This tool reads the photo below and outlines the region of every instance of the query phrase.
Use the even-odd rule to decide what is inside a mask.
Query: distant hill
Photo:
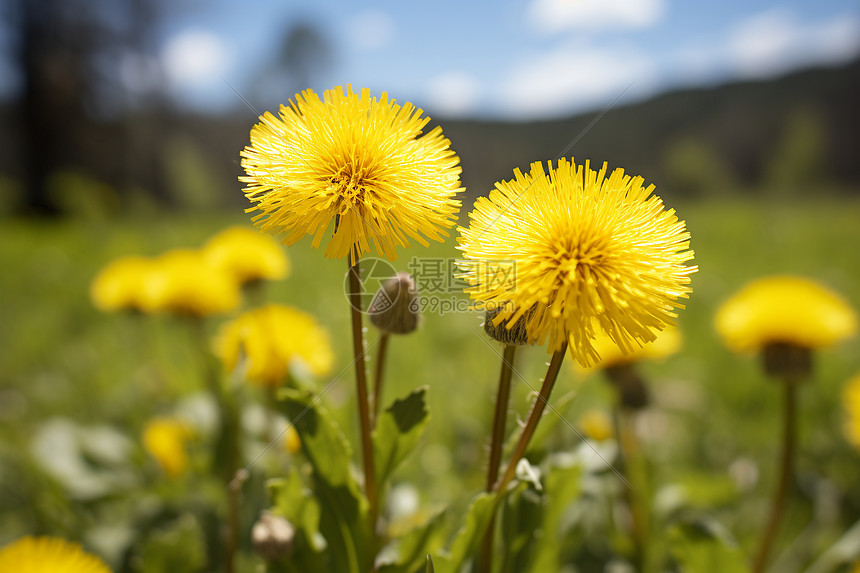
[[[829,187],[853,193],[860,192],[860,135],[860,59],[842,67],[812,69],[769,80],[732,83],[716,87],[678,90],[635,104],[611,109],[596,122],[599,111],[558,120],[524,123],[493,121],[439,120],[463,164],[463,181],[471,196],[486,194],[497,180],[511,178],[514,166],[526,170],[531,162],[564,156],[622,167],[656,184],[661,195],[672,197],[718,193],[726,189],[761,189],[769,186],[792,187],[797,194],[809,188]],[[217,194],[217,203],[241,204],[239,152],[248,142],[248,133],[257,116],[249,110],[227,117],[189,116],[166,111],[159,116],[134,116],[112,123],[94,122],[71,148],[70,167],[121,190],[146,189],[158,198],[183,202],[184,188],[197,186],[196,196]],[[19,133],[23,129],[16,106],[0,107],[0,176],[21,177]]]
[[[509,179],[515,166],[527,171],[531,162],[564,156],[624,167],[629,172],[641,174],[667,195],[685,193],[684,189],[666,188],[665,179],[678,179],[667,164],[667,151],[690,143],[709,153],[713,163],[709,168],[727,170],[726,177],[738,185],[756,185],[780,175],[768,172],[779,168],[777,154],[788,155],[818,154],[814,174],[839,187],[860,188],[860,59],[844,67],[806,70],[770,80],[733,83],[715,87],[674,91],[640,103],[612,109],[588,129],[599,111],[560,120],[524,123],[469,121],[443,121],[443,127],[462,160],[464,181],[473,193],[485,194],[497,179]],[[818,145],[808,151],[791,147]],[[684,151],[678,151],[679,161],[684,159]],[[792,137],[808,141],[791,142]]]

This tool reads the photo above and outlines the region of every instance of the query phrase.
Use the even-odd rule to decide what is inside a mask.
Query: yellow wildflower
[[[60,538],[25,536],[0,549],[0,571],[13,573],[110,573],[110,569],[101,559],[84,551],[79,544],[70,542]]]
[[[301,440],[299,435],[294,426],[290,423],[287,427],[284,433],[283,440],[283,445],[286,451],[291,454],[297,454],[301,449]]]
[[[271,304],[247,312],[223,326],[215,342],[215,350],[227,370],[235,369],[242,355],[247,359],[247,378],[264,386],[278,386],[283,384],[292,364],[297,362],[311,373],[320,376],[329,372],[334,359],[327,331],[317,323],[313,317],[303,312],[286,306]]]
[[[142,311],[145,305],[141,286],[152,271],[153,265],[151,259],[135,256],[129,256],[116,259],[104,267],[97,275],[91,285],[90,294],[94,305],[101,310],[106,311],[133,310]]]
[[[426,246],[428,239],[440,240],[448,234],[441,229],[453,225],[460,203],[452,198],[461,190],[459,159],[438,126],[421,135],[429,120],[409,102],[398,106],[384,91],[379,98],[372,98],[367,88],[356,94],[348,85],[345,93],[341,87],[326,91],[322,100],[311,89],[296,95],[296,101],[289,106],[281,106],[279,117],[266,112],[250,132],[251,143],[241,154],[246,175],[239,180],[247,184],[244,193],[260,213],[253,218],[263,231],[275,234],[286,232],[285,243],[291,245],[307,234],[314,236],[312,244],[318,248],[333,221],[334,230],[324,252],[330,258],[351,257],[351,262],[370,250],[372,241],[377,252],[392,260],[397,258],[395,246],[409,246],[408,236]]]
[[[285,278],[289,271],[289,261],[282,247],[270,237],[250,228],[235,226],[222,231],[211,238],[202,249],[204,258],[211,266],[228,272],[241,284],[263,279],[272,280]]]
[[[191,430],[186,424],[178,420],[170,418],[154,418],[145,425],[143,435],[143,443],[146,450],[159,464],[167,476],[174,477],[183,474],[188,467],[187,443],[191,436]]]
[[[612,423],[606,413],[600,410],[590,410],[581,417],[579,425],[584,434],[589,438],[596,441],[604,441],[613,437],[614,433]]]
[[[857,375],[849,381],[843,392],[843,402],[846,415],[846,422],[844,428],[847,439],[854,447],[860,450],[860,375]]]
[[[810,349],[829,346],[856,333],[857,327],[857,317],[849,305],[836,294],[815,282],[804,278],[789,276],[776,276],[759,279],[750,283],[724,303],[717,313],[715,321],[716,328],[728,347],[741,352],[756,351],[770,344],[780,343]]]
[[[150,312],[166,312],[179,315],[202,316],[225,313],[235,309],[240,303],[240,287],[230,274],[208,265],[199,251],[184,249],[177,249],[167,252],[153,260],[154,268],[143,286],[144,309]]]
[[[582,167],[562,158],[547,174],[541,162],[532,164],[529,175],[515,169],[513,180],[499,182],[487,198],[477,199],[468,228],[460,228],[459,247],[467,260],[460,262],[470,286],[466,290],[480,307],[502,306],[493,323],[513,326],[520,317],[527,316],[526,329],[530,340],[541,344],[548,338],[548,350],[553,353],[569,340],[572,355],[583,365],[591,365],[600,358],[591,341],[602,331],[626,353],[654,339],[656,332],[673,323],[676,308],[683,308],[679,301],[690,293],[690,275],[698,269],[684,264],[694,257],[689,248],[690,235],[672,210],[665,210],[661,199],[652,194],[653,186],[643,187],[643,178],[627,176],[621,168],[608,175],[606,163],[597,173],[586,163]]]
[[[677,327],[671,326],[661,331],[656,333],[656,339],[626,354],[605,334],[601,334],[592,342],[601,359],[596,366],[602,369],[645,361],[660,360],[677,353],[682,344],[681,332]]]

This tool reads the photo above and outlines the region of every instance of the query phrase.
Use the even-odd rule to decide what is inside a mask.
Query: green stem
[[[360,264],[357,258],[355,264],[351,264],[348,271],[349,281],[349,297],[351,309],[353,346],[359,416],[364,470],[365,492],[368,500],[369,508],[370,533],[373,540],[373,546],[375,551],[376,523],[378,515],[378,502],[375,475],[373,451],[371,436],[371,425],[366,373],[364,340],[363,339],[360,290]]]
[[[767,561],[784,513],[793,471],[796,435],[796,402],[797,382],[787,378],[783,383],[785,391],[784,398],[784,419],[783,438],[780,469],[777,487],[773,500],[768,523],[752,568],[752,573],[763,573],[766,569]]]
[[[553,355],[538,396],[534,403],[525,426],[502,478],[494,488],[498,493],[502,493],[510,482],[515,476],[517,464],[524,455],[536,429],[548,401],[559,372],[567,347],[566,341]]]
[[[378,418],[382,400],[382,392],[384,376],[384,369],[388,346],[389,334],[383,333],[379,340],[379,347],[375,369],[375,373],[373,399],[373,427],[375,427]]]
[[[497,479],[505,436],[506,424],[514,359],[517,346],[505,345],[502,358],[502,365],[496,399],[490,446],[490,453],[486,485],[486,492],[492,492]],[[493,543],[495,524],[495,515],[493,515],[488,526],[483,539],[480,569],[481,573],[488,573],[492,571]]]
[[[214,458],[222,463],[222,477],[227,487],[228,503],[228,513],[224,531],[225,571],[229,573],[235,572],[235,558],[239,528],[238,495],[243,480],[237,477],[240,457],[239,442],[239,415],[237,406],[231,399],[229,392],[225,391],[221,382],[219,373],[209,353],[208,339],[203,318],[193,317],[191,321],[194,336],[204,362],[204,376],[208,391],[216,402],[218,408],[220,424],[218,442],[219,455]]]
[[[621,470],[634,489],[628,486],[624,488],[631,517],[631,535],[633,539],[635,550],[635,560],[639,571],[648,571],[650,566],[648,555],[649,521],[647,507],[641,496],[647,495],[648,488],[646,483],[645,469],[634,427],[634,420],[635,412],[622,406],[616,408],[616,430],[621,451]]]

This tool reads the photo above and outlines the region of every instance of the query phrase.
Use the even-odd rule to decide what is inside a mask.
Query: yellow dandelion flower
[[[182,421],[170,418],[154,418],[146,423],[143,433],[143,444],[145,449],[158,463],[167,476],[173,477],[183,474],[188,466],[187,442],[192,436],[191,429]]]
[[[0,549],[0,571],[20,573],[110,573],[110,569],[101,559],[84,551],[79,544],[70,542],[60,538],[25,536]]]
[[[678,352],[682,344],[681,331],[676,327],[670,326],[657,333],[655,340],[635,349],[631,352],[626,354],[605,334],[599,334],[593,342],[593,346],[601,358],[596,367],[604,369],[645,361],[654,361],[661,360]]]
[[[151,259],[135,256],[127,256],[114,260],[98,272],[91,285],[90,292],[92,303],[99,309],[105,311],[134,310],[142,311],[145,304],[143,300],[141,285],[152,270],[153,266]]]
[[[209,265],[199,251],[184,249],[178,249],[167,252],[153,260],[153,270],[142,285],[144,310],[148,312],[165,312],[179,315],[202,316],[225,313],[235,309],[240,303],[240,292],[238,283],[227,273]]]
[[[273,234],[286,233],[284,243],[292,245],[305,235],[313,235],[312,245],[318,248],[334,220],[333,234],[325,249],[328,258],[342,258],[349,254],[352,261],[371,250],[372,241],[377,252],[393,261],[397,256],[395,246],[408,247],[410,237],[426,247],[428,239],[439,240],[448,234],[441,229],[452,226],[461,203],[452,197],[461,190],[459,159],[438,126],[421,135],[429,119],[410,103],[399,105],[384,92],[379,98],[372,98],[367,88],[356,94],[348,85],[345,94],[341,87],[326,91],[322,100],[310,89],[297,96],[290,106],[282,106],[278,117],[266,112],[251,132],[251,143],[241,154],[245,175],[239,180],[248,185],[244,192],[259,213],[253,219],[262,230]]]
[[[843,403],[846,414],[846,422],[844,428],[845,435],[849,442],[860,451],[860,375],[857,375],[849,381],[843,392]]]
[[[809,349],[829,346],[856,333],[857,329],[857,316],[847,303],[834,293],[817,283],[804,278],[789,276],[776,276],[759,279],[750,283],[724,303],[717,312],[715,319],[716,328],[728,347],[739,352],[757,351],[770,344],[782,343]]]
[[[247,379],[265,386],[278,386],[282,384],[294,363],[304,368],[312,374],[318,376],[324,375],[330,371],[334,358],[328,333],[311,315],[286,306],[271,304],[247,312],[223,326],[215,342],[215,351],[227,370],[234,370],[242,355],[247,359]]]
[[[589,410],[580,418],[579,425],[584,434],[589,438],[596,441],[604,441],[613,437],[614,433],[612,423],[606,413],[600,410]]]
[[[283,446],[286,451],[291,454],[297,454],[301,449],[301,440],[299,435],[294,426],[290,423],[287,427],[284,433],[283,440]]]
[[[516,170],[514,180],[499,182],[487,198],[477,199],[468,228],[461,228],[458,248],[463,251],[462,276],[471,284],[466,290],[481,308],[502,306],[493,323],[511,326],[524,315],[529,340],[542,344],[548,337],[550,353],[559,349],[568,340],[574,357],[583,365],[590,365],[600,358],[591,341],[602,331],[625,353],[655,339],[655,332],[674,322],[676,308],[683,308],[678,299],[688,297],[690,276],[698,268],[684,264],[694,257],[689,248],[690,235],[672,210],[665,210],[661,198],[651,194],[655,186],[643,187],[643,178],[627,176],[621,168],[608,175],[606,164],[597,172],[564,159],[546,173],[541,163],[533,163],[529,175]]]
[[[285,278],[289,271],[289,261],[282,247],[270,237],[249,228],[236,226],[224,230],[212,237],[204,246],[202,250],[204,259],[212,266],[230,273],[241,284],[259,280],[273,280]]]

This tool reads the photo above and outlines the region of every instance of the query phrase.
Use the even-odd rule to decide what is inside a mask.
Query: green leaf
[[[292,466],[286,477],[271,479],[266,483],[275,509],[275,513],[290,521],[298,530],[303,531],[306,537],[311,544],[313,549],[318,550],[314,541],[319,532],[320,516],[321,512],[319,504],[310,490],[304,487],[301,477],[296,468]]]
[[[502,510],[501,530],[504,552],[504,559],[498,559],[501,565],[500,571],[504,573],[513,573],[525,570],[536,546],[540,544],[536,539],[536,534],[540,529],[543,522],[545,499],[536,489],[525,482],[521,482],[508,497]]]
[[[141,573],[161,573],[167,571],[181,571],[191,573],[202,571],[206,564],[205,537],[200,525],[191,515],[184,515],[171,523],[167,528],[156,531],[146,539],[141,549],[139,565],[136,569]]]
[[[376,478],[380,491],[383,491],[393,472],[417,445],[429,420],[426,398],[427,386],[416,389],[405,398],[397,400],[380,415],[373,433],[373,438]]]
[[[428,554],[437,552],[442,543],[442,526],[444,511],[439,511],[431,517],[422,525],[411,530],[398,540],[396,548],[397,556],[394,562],[383,565],[378,569],[379,573],[413,573],[421,569],[422,565],[426,565]]]
[[[487,528],[496,505],[497,499],[496,494],[483,492],[475,496],[468,510],[464,524],[455,537],[450,550],[447,554],[437,555],[436,564],[441,573],[459,573],[464,563],[469,559],[473,557]]]
[[[373,556],[369,541],[370,537],[367,502],[354,480],[350,469],[351,449],[343,433],[313,396],[297,389],[282,389],[279,395],[284,414],[291,420],[302,441],[302,450],[313,468],[312,487],[320,507],[320,531],[328,543],[327,554],[331,561],[330,570],[356,573],[371,568]]]
[[[564,467],[553,466],[544,481],[545,494],[549,501],[545,506],[541,527],[542,533],[540,542],[536,544],[534,558],[529,570],[537,573],[548,571],[558,571],[560,567],[562,542],[565,532],[562,528],[562,522],[565,513],[576,498],[580,495],[582,467],[578,465],[572,465]]]
[[[712,518],[704,516],[694,519],[688,519],[673,526],[668,533],[669,550],[680,566],[681,571],[685,573],[749,573],[745,556],[727,530]]]

